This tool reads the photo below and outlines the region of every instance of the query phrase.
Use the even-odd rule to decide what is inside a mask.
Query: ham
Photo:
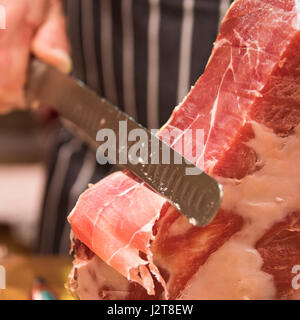
[[[171,147],[179,151],[187,129],[204,129],[204,150],[200,158],[194,160],[191,154],[184,154],[197,165],[203,161],[205,171],[221,182],[224,189],[224,199],[221,209],[211,224],[203,228],[195,227],[163,198],[150,190],[128,172],[117,172],[104,179],[83,193],[68,218],[75,236],[75,242],[97,256],[89,259],[83,257],[77,249],[71,280],[73,291],[79,298],[118,299],[123,291],[122,299],[148,298],[165,299],[298,299],[300,294],[292,285],[292,267],[300,263],[300,126],[300,0],[236,0],[225,17],[205,71],[180,106],[176,107],[169,121],[159,132],[159,137],[167,141],[170,130],[177,133]],[[87,295],[81,278],[91,276],[90,267],[97,279],[106,279],[93,283],[98,289],[93,294]],[[122,278],[119,289],[104,269],[102,264]]]

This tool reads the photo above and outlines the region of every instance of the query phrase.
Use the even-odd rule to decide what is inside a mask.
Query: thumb
[[[48,14],[45,21],[39,28],[33,40],[31,49],[34,55],[40,59],[53,66],[65,73],[69,73],[71,71],[72,65],[71,59],[69,53],[70,52],[69,45],[66,33],[66,25],[64,16],[62,10],[62,5],[60,0],[51,0],[50,4],[51,3]]]

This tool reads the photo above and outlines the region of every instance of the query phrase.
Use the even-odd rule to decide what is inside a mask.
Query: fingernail
[[[69,54],[67,54],[64,50],[57,48],[53,48],[51,49],[53,56],[55,56],[57,60],[57,62],[56,67],[62,72],[67,74],[68,73],[71,71],[72,67],[72,61]]]

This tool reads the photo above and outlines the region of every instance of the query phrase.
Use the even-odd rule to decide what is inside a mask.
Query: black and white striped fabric
[[[217,34],[220,22],[232,1],[228,0],[65,0],[65,7],[68,23],[68,32],[71,43],[74,68],[73,75],[83,81],[92,89],[131,115],[148,128],[158,128],[167,121],[174,107],[179,104],[199,77],[203,72]],[[102,166],[96,164],[95,154],[88,150],[87,146],[74,137],[62,127],[57,134],[57,142],[51,158],[40,227],[39,253],[66,253],[69,248],[69,235],[70,229],[66,221],[67,216],[74,206],[80,193],[84,191],[89,183],[95,183],[109,173],[110,165]]]

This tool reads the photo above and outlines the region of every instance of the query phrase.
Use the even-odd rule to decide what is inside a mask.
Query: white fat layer
[[[219,179],[224,188],[224,197],[222,208],[226,210],[230,210],[242,216],[244,220],[244,227],[218,250],[210,256],[206,263],[202,266],[188,284],[182,294],[181,299],[270,299],[275,298],[276,292],[272,276],[262,271],[263,260],[255,248],[256,242],[276,223],[283,219],[290,213],[300,209],[300,126],[296,129],[294,134],[284,138],[278,136],[271,130],[257,123],[253,123],[253,128],[255,132],[255,138],[248,143],[257,153],[259,159],[263,164],[263,168],[248,176],[238,181],[224,178]]]
[[[96,256],[91,259],[86,261],[77,261],[74,266],[77,270],[78,279],[76,284],[76,288],[72,289],[81,300],[97,300],[103,295],[107,294],[112,299],[124,299],[127,297],[129,290],[129,283],[126,278],[109,266]]]

